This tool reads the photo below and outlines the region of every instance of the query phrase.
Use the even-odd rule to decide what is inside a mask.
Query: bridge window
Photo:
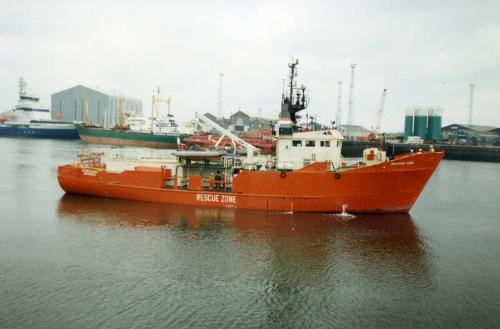
[[[306,140],[305,142],[305,146],[308,147],[315,147],[315,141],[313,140]]]
[[[330,141],[320,141],[320,146],[323,147],[330,147]]]
[[[301,147],[302,145],[302,140],[292,140],[292,146],[295,147]]]
[[[293,131],[291,126],[280,126],[279,129],[279,134],[282,135],[292,135]]]

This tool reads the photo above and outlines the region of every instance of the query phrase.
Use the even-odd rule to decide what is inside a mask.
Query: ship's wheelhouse
[[[277,142],[277,169],[286,170],[296,170],[315,162],[331,162],[334,167],[339,167],[341,159],[341,150],[343,137],[338,131],[332,130],[320,130],[318,131],[300,132],[287,135],[279,135]]]

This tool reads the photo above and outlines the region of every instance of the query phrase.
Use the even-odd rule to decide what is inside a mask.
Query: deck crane
[[[368,140],[376,140],[378,139],[378,135],[380,131],[381,122],[385,105],[385,101],[387,93],[387,89],[383,89],[383,91],[380,102],[379,107],[379,109],[375,126],[372,129],[368,136]]]
[[[247,154],[245,163],[248,165],[253,165],[257,164],[260,152],[260,150],[252,145],[241,138],[232,133],[227,129],[224,128],[201,113],[195,112],[195,128],[199,126],[206,127],[210,128],[208,130],[214,129],[218,131],[221,135],[214,146],[216,149],[226,136],[230,139],[233,146],[234,153],[236,153],[237,146],[239,145],[245,149]]]

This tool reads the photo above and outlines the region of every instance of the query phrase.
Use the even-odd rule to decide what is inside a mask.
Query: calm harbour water
[[[300,214],[269,214],[256,212],[194,208],[65,195],[56,181],[56,165],[74,160],[82,142],[1,138],[0,143],[0,328],[278,328],[499,328],[500,322],[500,164],[450,161],[443,161],[409,215],[367,215],[345,220],[326,215]]]

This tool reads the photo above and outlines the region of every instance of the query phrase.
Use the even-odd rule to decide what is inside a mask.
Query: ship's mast
[[[294,78],[297,74],[295,70],[296,70],[296,66],[298,65],[298,58],[295,62],[287,65],[289,66],[291,71],[290,74],[290,82],[289,86],[290,88],[289,92],[290,104],[293,104],[293,100]]]
[[[27,91],[27,84],[23,77],[20,77],[19,82],[19,96],[23,96],[26,95]]]
[[[289,64],[288,65],[290,69],[289,82],[289,91],[288,95],[282,95],[282,107],[280,115],[280,118],[287,120],[288,118],[292,123],[295,127],[297,123],[297,118],[296,113],[307,108],[305,92],[306,89],[303,85],[299,88],[296,87],[296,83],[294,80],[297,75],[297,66],[299,63],[297,59],[296,61]],[[295,97],[294,96],[294,91],[296,91]]]
[[[282,79],[282,99],[281,97],[282,104],[285,98],[285,79]]]

